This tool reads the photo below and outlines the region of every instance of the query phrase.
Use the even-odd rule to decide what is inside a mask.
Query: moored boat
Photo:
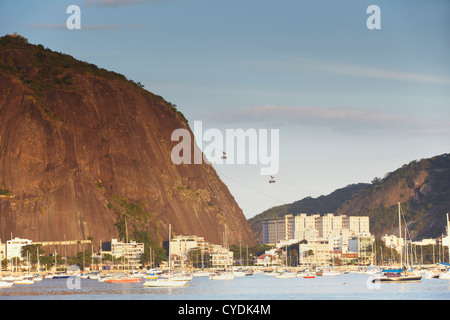
[[[13,282],[15,284],[34,284],[34,281],[32,277],[23,277],[18,279]]]
[[[207,271],[197,271],[193,273],[192,276],[195,277],[209,277],[211,273]]]
[[[144,287],[182,287],[186,285],[188,281],[184,281],[174,280],[170,278],[157,278],[159,279],[149,280],[145,281],[143,284]]]
[[[4,288],[13,286],[14,282],[6,281],[0,281],[0,288]]]
[[[393,272],[386,272],[379,276],[374,277],[372,280],[373,283],[378,282],[416,282],[421,280],[423,276],[413,274]]]
[[[137,283],[141,282],[141,278],[112,278],[104,281],[104,282],[109,283]]]
[[[234,274],[226,272],[222,272],[224,273],[214,273],[209,276],[210,280],[233,280],[235,278]]]
[[[283,279],[294,278],[296,277],[296,274],[293,272],[283,272],[285,273],[281,273],[275,276],[275,278],[279,279]]]

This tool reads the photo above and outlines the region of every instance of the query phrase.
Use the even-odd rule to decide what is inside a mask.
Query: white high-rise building
[[[350,217],[343,216],[343,227],[344,229],[348,229],[352,231],[357,234],[362,233],[369,233],[369,217],[367,216],[348,216]]]
[[[318,214],[312,215],[303,213],[296,215],[290,214],[280,218],[262,220],[262,233],[263,243],[270,244],[274,244],[280,241],[295,239],[298,240],[303,240],[333,237],[348,237],[353,235],[370,233],[369,228],[369,217],[365,216],[356,216],[336,215],[329,213],[322,216]],[[343,245],[347,245],[347,240],[342,240]]]
[[[274,244],[281,240],[288,240],[294,238],[295,228],[295,224],[294,215],[289,214],[279,218],[271,219],[267,219],[262,221],[262,229],[263,243],[269,244]]]

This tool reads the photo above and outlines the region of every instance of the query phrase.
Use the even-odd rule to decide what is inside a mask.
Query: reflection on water
[[[107,283],[86,279],[81,279],[80,285],[76,288],[67,284],[67,279],[46,279],[31,285],[14,285],[13,287],[0,289],[0,300],[10,299],[71,300],[99,300],[103,299],[140,300],[158,300],[171,299],[194,300],[273,300],[344,299],[357,300],[386,299],[390,300],[405,299],[415,300],[420,299],[446,300],[450,298],[450,280],[438,279],[423,279],[419,282],[409,283],[383,283],[376,286],[370,286],[369,276],[360,274],[343,274],[336,277],[317,277],[313,279],[294,278],[288,279],[282,279],[261,275],[217,281],[206,278],[194,278],[189,282],[187,287],[173,288],[155,288],[143,287],[142,283]]]

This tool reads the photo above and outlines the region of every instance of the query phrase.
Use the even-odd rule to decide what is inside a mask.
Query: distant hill
[[[385,234],[398,234],[398,228],[397,214],[398,210],[397,203],[400,201],[412,239],[433,238],[446,234],[446,213],[450,212],[450,154],[445,154],[431,158],[413,161],[390,173],[386,174],[384,178],[376,182],[368,189],[363,190],[347,201],[335,212],[339,214],[356,215],[369,215],[371,232],[379,237]]]
[[[317,213],[321,214],[329,212],[340,214],[370,217],[370,231],[378,238],[385,234],[398,234],[398,209],[397,202],[401,203],[407,225],[413,239],[434,238],[446,233],[446,213],[450,211],[450,154],[444,154],[428,159],[415,160],[392,172],[388,173],[382,178],[375,179],[371,184],[355,184],[339,189],[328,195],[319,197],[314,199],[309,197],[293,203],[275,207],[265,211],[249,220],[250,226],[260,241],[261,239],[261,220],[271,218],[278,217],[288,213]]]

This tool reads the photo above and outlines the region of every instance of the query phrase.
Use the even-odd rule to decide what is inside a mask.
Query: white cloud
[[[156,2],[161,0],[87,0],[84,5],[91,6],[111,7],[118,6],[122,6],[139,4],[149,2]]]
[[[264,106],[252,107],[243,109],[228,111],[219,114],[219,115],[213,119],[228,123],[238,123],[242,122],[255,123],[294,127],[294,126],[323,128],[327,128],[334,131],[345,132],[371,132],[375,131],[384,132],[400,131],[421,133],[423,134],[450,133],[450,121],[441,121],[425,119],[407,115],[398,115],[392,114],[383,109],[369,109],[345,107],[337,107],[333,108],[329,107],[293,106],[281,106],[268,105]]]
[[[119,24],[114,24],[92,25],[83,25],[82,23],[80,31],[85,30],[91,31],[102,30],[107,30],[130,29],[134,29],[143,28],[143,25],[124,26]],[[55,24],[41,23],[37,23],[35,24],[29,24],[28,26],[33,28],[42,29],[65,30],[69,30],[66,25],[67,24]]]
[[[288,60],[286,67],[295,67],[305,69],[319,70],[320,71],[337,74],[362,77],[386,79],[395,80],[420,82],[440,84],[450,84],[450,77],[446,77],[433,75],[412,73],[406,72],[389,70],[385,69],[366,67],[349,64],[332,63],[325,61],[320,61],[312,59],[300,58],[295,58],[292,60]]]

